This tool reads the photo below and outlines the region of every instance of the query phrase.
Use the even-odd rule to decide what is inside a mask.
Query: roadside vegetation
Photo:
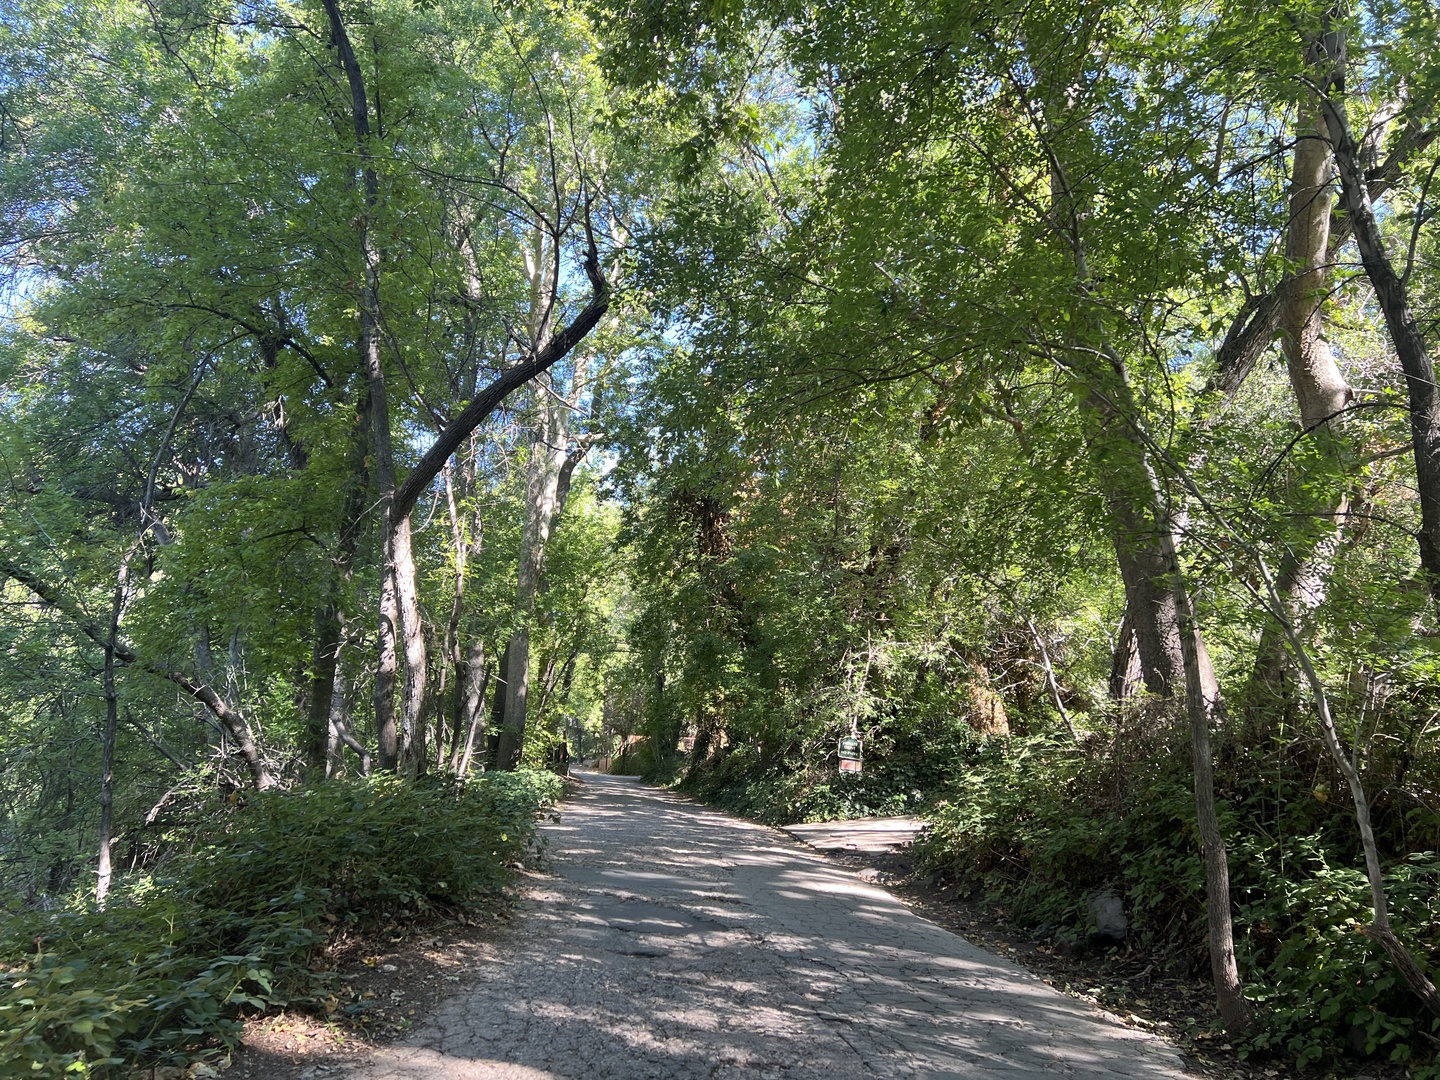
[[[173,821],[161,834],[153,866],[126,875],[101,908],[84,893],[61,901],[52,910],[10,915],[0,938],[0,1076],[123,1076],[133,1065],[183,1065],[225,1059],[239,1044],[243,1017],[286,1007],[333,1014],[342,1007],[326,958],[333,945],[358,937],[403,935],[442,916],[500,906],[513,868],[534,855],[536,815],[559,795],[561,780],[549,772],[517,771],[458,780],[439,778],[407,783],[389,775],[339,781],[303,791],[254,793],[217,811],[198,789],[172,804]]]

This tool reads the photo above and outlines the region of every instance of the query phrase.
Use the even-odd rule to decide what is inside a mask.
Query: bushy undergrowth
[[[109,1076],[134,1063],[182,1063],[220,1055],[237,1043],[242,1012],[289,1005],[322,1005],[330,990],[329,978],[310,962],[339,928],[372,930],[405,923],[435,909],[480,904],[497,896],[508,869],[534,842],[536,812],[559,796],[560,780],[547,772],[523,771],[456,781],[444,777],[409,783],[390,776],[329,783],[303,791],[250,794],[240,806],[212,817],[184,850],[175,850],[155,874],[119,883],[104,911],[81,899],[61,912],[11,916],[0,934],[0,1015],[0,1077]]]
[[[711,764],[692,771],[684,757],[660,766],[644,760],[633,769],[656,782],[674,784],[715,806],[772,825],[908,814],[950,781],[958,764],[980,748],[981,742],[963,722],[919,728],[884,723],[866,741],[864,769],[860,775],[840,774],[836,769],[835,744],[831,739],[768,762],[754,745],[735,745]]]
[[[917,848],[925,863],[970,878],[1006,905],[1017,923],[1065,928],[1077,937],[1086,934],[1087,899],[1096,889],[1113,889],[1125,897],[1136,936],[1203,970],[1206,966],[1204,880],[1185,748],[1152,748],[1128,761],[1116,761],[1113,750],[1085,752],[1045,740],[995,740],[972,754],[928,815],[935,824]],[[1278,1051],[1302,1064],[1317,1061],[1346,1046],[1404,1061],[1431,1053],[1424,1037],[1437,1027],[1399,980],[1381,948],[1358,931],[1369,919],[1369,895],[1348,804],[1331,804],[1315,795],[1315,775],[1326,767],[1317,756],[1302,762],[1255,754],[1220,761],[1220,818],[1227,841],[1242,972],[1261,1024],[1249,1047]],[[1440,862],[1433,852],[1405,853],[1390,837],[1391,860],[1386,876],[1397,931],[1424,961],[1433,963],[1440,936]]]

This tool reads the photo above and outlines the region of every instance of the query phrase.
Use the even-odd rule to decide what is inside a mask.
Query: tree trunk
[[[381,205],[379,183],[370,146],[372,136],[369,102],[364,78],[336,0],[323,0],[333,44],[350,92],[352,123],[365,210],[355,220],[363,266],[359,319],[359,350],[368,390],[372,428],[371,454],[383,535],[374,704],[381,768],[393,771],[402,767],[401,754],[408,750],[424,689],[423,638],[418,635],[419,613],[407,512],[395,513],[396,477],[386,378],[381,352],[381,253],[376,240],[374,219]],[[402,729],[397,731],[395,703],[400,653],[404,652],[407,676],[402,691]],[[419,694],[411,680],[417,673],[417,656],[422,662],[418,664]]]
[[[1341,451],[1337,417],[1353,399],[1353,393],[1324,337],[1322,306],[1328,290],[1332,214],[1331,179],[1333,160],[1330,147],[1323,135],[1324,122],[1317,117],[1312,129],[1300,130],[1293,159],[1286,247],[1288,274],[1278,293],[1282,346],[1303,429],[1319,444],[1327,461],[1338,461]],[[1278,583],[1290,620],[1298,622],[1322,603],[1346,510],[1346,495],[1343,486],[1317,496],[1305,510],[1315,518],[1289,539]],[[1252,678],[1252,692],[1258,703],[1288,696],[1287,653],[1284,636],[1275,625],[1267,624],[1262,631]]]
[[[1195,801],[1206,881],[1208,944],[1218,1007],[1226,1030],[1233,1036],[1241,1036],[1253,1027],[1253,1013],[1243,993],[1234,947],[1227,854],[1215,804],[1213,762],[1210,734],[1221,701],[1204,693],[1197,643],[1201,641],[1188,591],[1177,563],[1174,576],[1176,600],[1183,619],[1181,636],[1187,669],[1186,704],[1191,735]]]
[[[1440,609],[1440,390],[1437,386],[1433,362],[1410,305],[1407,287],[1391,265],[1367,187],[1359,145],[1351,131],[1344,99],[1345,51],[1343,32],[1332,33],[1328,31],[1311,42],[1312,56],[1323,70],[1321,107],[1341,181],[1342,196],[1366,273],[1382,311],[1406,381],[1421,520],[1417,537],[1421,567],[1433,603]]]
[[[1116,638],[1108,684],[1109,694],[1113,700],[1123,701],[1132,698],[1143,683],[1143,676],[1136,633],[1127,606]]]
[[[399,616],[387,536],[385,543],[387,553],[383,558],[377,643],[377,659],[372,696],[374,704],[379,768],[388,771],[394,771],[398,768],[400,747],[394,712],[395,687],[398,676],[398,661],[396,649],[396,639]]]
[[[502,732],[507,708],[510,640],[508,637],[500,656],[495,679],[495,687],[491,704],[488,735],[499,738],[498,733]],[[487,750],[485,756],[487,768],[497,768],[499,759],[498,750],[492,753],[489,749],[487,739]]]
[[[1070,170],[1069,139],[1094,24],[1081,24],[1064,50],[1052,49],[1034,58],[1036,109],[1049,168],[1051,213],[1045,221],[1058,252],[1073,265],[1075,292],[1073,315],[1067,320],[1070,338],[1063,365],[1072,376],[1092,469],[1105,495],[1113,543],[1126,596],[1126,610],[1147,691],[1171,699],[1184,692],[1186,667],[1181,620],[1168,574],[1175,537],[1174,524],[1159,488],[1140,424],[1142,420],[1121,355],[1112,347],[1083,242],[1094,195],[1074,185]],[[1203,641],[1196,639],[1197,671],[1206,698],[1218,699],[1219,685]]]
[[[1106,348],[1099,356],[1077,349],[1084,362],[1073,363],[1082,416],[1086,416],[1092,465],[1106,494],[1117,561],[1126,593],[1126,617],[1146,690],[1158,696],[1171,699],[1185,692],[1187,673],[1181,619],[1170,578],[1175,540],[1173,520],[1158,487],[1139,426],[1140,416],[1121,360]],[[1201,680],[1200,692],[1210,701],[1219,701],[1220,687],[1202,637],[1196,639],[1194,675]],[[1124,681],[1112,675],[1112,687]]]
[[[1288,541],[1277,583],[1288,617],[1299,626],[1321,606],[1328,590],[1328,582],[1343,535],[1349,504],[1346,494],[1339,493],[1336,500],[1316,509],[1319,520]],[[1250,689],[1257,705],[1288,700],[1292,694],[1291,666],[1283,634],[1274,624],[1268,623],[1261,629]],[[1263,732],[1255,728],[1251,736],[1264,738]]]
[[[409,776],[424,771],[426,728],[424,720],[425,691],[428,675],[427,647],[419,601],[416,566],[413,553],[410,520],[408,515],[395,523],[391,544],[396,595],[401,622],[400,641],[403,647],[404,677],[401,704],[401,731],[403,740],[400,766]]]
[[[360,530],[365,514],[368,483],[367,461],[371,420],[367,395],[357,412],[351,446],[346,495],[342,509],[336,549],[330,572],[326,599],[316,614],[315,644],[312,654],[312,673],[307,720],[310,765],[313,770],[325,765],[327,776],[332,774],[328,749],[334,732],[334,703],[340,651],[346,623],[343,601],[352,580]]]
[[[341,736],[341,727],[336,723],[337,719],[343,724],[344,716],[348,706],[348,682],[337,641],[335,662],[329,681],[329,704],[327,716],[327,732],[325,766],[325,779],[332,779],[340,775],[344,767],[344,752],[345,744]]]
[[[460,772],[462,762],[467,767],[481,713],[485,679],[488,675],[484,642],[478,639],[465,643],[463,629],[464,598],[468,565],[473,558],[478,558],[483,551],[484,519],[480,506],[475,507],[473,524],[467,538],[462,510],[466,499],[475,488],[475,448],[473,439],[468,457],[457,455],[457,469],[445,471],[445,486],[453,547],[454,581],[450,616],[446,634],[446,655],[452,674],[449,762],[451,772]]]
[[[569,436],[570,405],[563,399],[557,400],[553,391],[538,402],[537,425],[530,449],[526,493],[526,516],[522,533],[517,577],[516,610],[520,623],[507,645],[503,677],[506,685],[505,706],[497,768],[514,769],[522,755],[527,719],[530,632],[547,546],[561,508],[562,481],[568,477],[566,444]],[[571,395],[577,398],[581,386],[578,375]]]
[[[506,666],[502,669],[504,681],[503,711],[499,724],[500,740],[494,767],[504,770],[513,770],[519,766],[523,751],[528,693],[529,661],[529,627],[523,626],[512,633],[505,650]],[[522,612],[522,617],[526,617],[529,612]]]
[[[466,736],[462,755],[457,762],[452,762],[452,770],[461,776],[466,775],[470,769],[476,737],[484,732],[482,723],[484,694],[490,677],[490,669],[486,663],[483,643],[476,641],[470,647],[465,683],[463,716],[466,727]]]
[[[124,568],[114,594],[108,637],[104,647],[103,693],[106,707],[106,715],[102,738],[102,756],[99,799],[100,807],[97,876],[95,896],[97,905],[103,908],[111,885],[112,869],[113,769],[118,727],[118,700],[115,678],[116,642],[121,611],[124,598]]]
[[[1195,806],[1206,881],[1207,939],[1219,1012],[1228,1032],[1235,1037],[1250,1031],[1254,1014],[1244,996],[1235,955],[1228,870],[1228,856],[1219,825],[1215,799],[1211,730],[1219,725],[1222,702],[1219,687],[1204,655],[1204,644],[1186,579],[1178,558],[1173,518],[1148,452],[1144,459],[1148,497],[1145,510],[1154,522],[1161,579],[1170,583],[1172,606],[1178,617],[1177,638],[1182,649],[1184,697],[1191,738]],[[1150,446],[1137,413],[1131,423],[1141,446]]]
[[[1206,876],[1208,940],[1219,1012],[1232,1035],[1248,1031],[1252,1021],[1235,960],[1226,851],[1216,815],[1210,731],[1221,713],[1220,687],[1206,652],[1177,553],[1175,514],[1154,466],[1155,444],[1148,434],[1122,360],[1108,337],[1083,245],[1085,206],[1066,173],[1063,134],[1075,72],[1063,75],[1058,88],[1053,88],[1045,115],[1053,120],[1046,133],[1052,168],[1051,199],[1063,225],[1060,237],[1073,261],[1077,293],[1074,325],[1082,336],[1068,366],[1076,380],[1080,411],[1087,422],[1091,462],[1107,494],[1118,557],[1148,689],[1168,697],[1183,690],[1192,738],[1194,794]]]
[[[1216,370],[1206,390],[1232,396],[1241,386],[1281,325],[1282,292],[1288,287],[1288,280],[1284,280],[1274,292],[1250,296],[1241,308],[1217,351]],[[1378,199],[1393,187],[1411,161],[1440,137],[1440,127],[1428,125],[1423,114],[1410,122],[1402,134],[1394,140],[1386,159],[1375,169],[1366,171],[1366,185],[1371,201]],[[1335,216],[1333,208],[1328,226],[1328,249],[1324,264],[1333,266],[1352,234],[1352,220],[1347,216]]]
[[[1127,577],[1128,613],[1134,614],[1140,655],[1144,664],[1147,638],[1160,647],[1166,664],[1171,664],[1178,649],[1179,673],[1169,669],[1161,689],[1151,684],[1151,670],[1146,671],[1147,688],[1168,697],[1183,690],[1192,743],[1195,805],[1205,868],[1209,949],[1218,1007],[1227,1029],[1234,1036],[1249,1030],[1253,1020],[1243,992],[1235,956],[1228,875],[1228,859],[1216,814],[1210,729],[1220,720],[1222,704],[1219,684],[1208,657],[1178,558],[1173,514],[1152,463],[1148,440],[1118,357],[1107,347],[1100,351],[1110,360],[1109,369],[1090,373],[1102,391],[1086,396],[1088,407],[1103,417],[1102,427],[1111,428],[1106,444],[1118,453],[1106,454],[1102,462],[1123,467],[1100,477],[1111,489],[1111,504],[1123,526],[1116,551],[1143,552],[1143,558],[1131,558],[1129,565],[1144,571],[1133,582]],[[1122,554],[1122,571],[1128,563]]]
[[[343,766],[343,746],[350,749],[360,758],[360,776],[370,775],[372,765],[371,751],[354,737],[349,728],[350,705],[348,679],[345,672],[342,649],[346,646],[343,636],[336,653],[340,658],[336,665],[329,721],[331,751],[327,761],[327,778],[336,775]]]
[[[1281,289],[1280,319],[1283,351],[1305,431],[1317,431],[1352,401],[1354,395],[1325,338],[1322,305],[1328,290],[1330,243],[1332,153],[1317,124],[1315,130],[1301,130],[1295,149],[1289,197],[1289,222],[1286,239],[1286,258],[1289,274]]]
[[[384,537],[374,699],[381,768],[418,770],[424,765],[424,702],[428,669],[409,518],[417,499],[467,437],[516,389],[545,372],[574,349],[606,314],[610,299],[589,221],[591,194],[582,199],[587,246],[584,267],[591,286],[591,299],[566,327],[551,329],[559,292],[559,236],[549,235],[537,224],[535,253],[529,268],[533,293],[530,353],[480,392],[451,420],[402,484],[397,488],[384,372],[380,352],[380,253],[376,243],[373,217],[380,203],[379,186],[369,148],[371,133],[365,82],[335,0],[323,0],[336,50],[350,89],[352,118],[366,209],[356,222],[364,263],[364,279],[360,309],[360,347],[371,398],[374,473]],[[507,708],[519,711],[507,716],[505,759],[518,759],[524,724],[524,679],[506,696]],[[399,732],[396,726],[395,699],[402,655],[404,663]],[[516,649],[510,664],[525,664],[524,649]],[[521,604],[522,618],[527,616],[533,601]],[[563,423],[558,444],[563,447]]]

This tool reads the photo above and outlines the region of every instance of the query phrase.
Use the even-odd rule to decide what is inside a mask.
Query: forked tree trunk
[[[349,682],[343,659],[343,650],[347,641],[343,635],[339,645],[329,719],[331,754],[327,762],[327,776],[333,776],[343,767],[342,748],[349,748],[360,759],[360,775],[365,776],[370,774],[372,766],[372,757],[369,749],[358,741],[351,732],[349,725],[351,706],[349,698]]]
[[[470,651],[471,662],[466,674],[465,687],[465,703],[462,715],[466,726],[466,732],[462,754],[457,761],[452,763],[452,770],[462,777],[470,770],[477,738],[485,733],[482,722],[484,697],[490,677],[490,667],[485,661],[484,645],[478,641],[472,644]]]
[[[1129,612],[1133,613],[1143,663],[1148,635],[1161,646],[1168,665],[1177,649],[1182,670],[1162,687],[1165,697],[1182,691],[1191,737],[1195,802],[1206,880],[1208,943],[1218,1007],[1227,1030],[1234,1036],[1249,1031],[1254,1017],[1244,996],[1235,955],[1228,874],[1228,858],[1216,812],[1210,731],[1220,721],[1222,706],[1220,687],[1208,657],[1178,556],[1173,514],[1153,465],[1142,418],[1130,392],[1119,357],[1107,346],[1098,351],[1110,360],[1108,367],[1092,368],[1089,374],[1100,393],[1093,392],[1086,399],[1090,409],[1102,415],[1109,432],[1109,447],[1120,452],[1106,455],[1112,468],[1118,459],[1124,466],[1100,477],[1112,490],[1112,508],[1123,501],[1127,508],[1120,518],[1146,522],[1137,547],[1144,551],[1144,579],[1133,592],[1127,589]],[[1127,541],[1123,534],[1116,548],[1122,551]],[[1137,602],[1153,604],[1148,608],[1135,608]],[[1162,584],[1165,598],[1154,595]]]
[[[1167,575],[1175,528],[1165,507],[1152,506],[1151,484],[1155,477],[1147,449],[1136,426],[1141,416],[1120,354],[1112,348],[1099,306],[1092,301],[1096,289],[1083,242],[1094,196],[1073,183],[1068,145],[1091,39],[1098,25],[1092,21],[1076,25],[1074,38],[1061,49],[1049,49],[1034,61],[1036,106],[1032,111],[1048,162],[1051,212],[1045,223],[1062,255],[1073,263],[1076,296],[1065,365],[1071,375],[1092,468],[1106,499],[1112,540],[1126,596],[1126,612],[1146,689],[1157,696],[1176,699],[1185,691],[1187,646],[1197,652],[1196,674],[1202,681],[1201,692],[1212,701],[1218,699],[1219,685],[1202,638],[1188,644],[1181,641],[1181,616]],[[1122,676],[1111,683],[1124,690]]]
[[[1122,632],[1133,634],[1133,648],[1145,690],[1161,698],[1176,698],[1184,694],[1187,677],[1186,644],[1182,639],[1182,616],[1169,577],[1175,534],[1167,508],[1153,506],[1148,493],[1153,476],[1147,451],[1133,429],[1139,415],[1122,364],[1114,357],[1107,367],[1103,358],[1094,358],[1086,370],[1076,368],[1083,390],[1081,412],[1089,417],[1090,445],[1098,478],[1105,488],[1116,555],[1126,595],[1126,612]],[[1221,689],[1202,636],[1192,643],[1197,656],[1193,676],[1201,680],[1200,691],[1210,702],[1218,701]],[[1130,670],[1112,670],[1112,688],[1128,690]],[[1116,657],[1116,663],[1128,663],[1129,657]]]

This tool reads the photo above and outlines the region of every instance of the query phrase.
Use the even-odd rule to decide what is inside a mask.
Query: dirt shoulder
[[[466,916],[437,920],[410,935],[382,940],[353,940],[337,949],[324,960],[340,981],[328,1015],[286,1011],[246,1020],[242,1046],[224,1070],[226,1080],[312,1080],[367,1062],[378,1048],[403,1038],[444,1000],[462,990],[480,968],[495,961],[520,922],[513,906],[479,916]],[[523,900],[530,874],[522,874],[507,903]]]

